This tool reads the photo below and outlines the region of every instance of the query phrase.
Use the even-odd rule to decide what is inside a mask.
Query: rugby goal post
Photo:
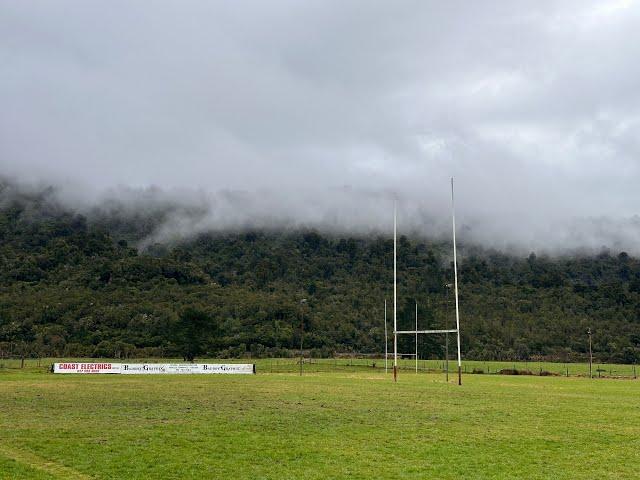
[[[416,369],[417,367],[417,334],[442,334],[455,333],[457,337],[457,355],[458,385],[462,385],[461,372],[462,372],[461,361],[461,350],[460,327],[458,286],[457,263],[456,231],[455,214],[454,185],[454,179],[452,176],[451,181],[451,199],[452,221],[452,232],[454,275],[455,308],[456,324],[456,329],[450,329],[418,330],[417,325],[417,310],[416,313],[416,326],[415,330],[406,330],[398,331],[397,326],[397,201],[394,199],[394,214],[393,237],[394,241],[393,278],[393,302],[394,306],[393,313],[394,329],[393,327],[394,341],[394,352],[393,375],[394,382],[397,382],[397,336],[401,334],[411,334],[416,336]]]

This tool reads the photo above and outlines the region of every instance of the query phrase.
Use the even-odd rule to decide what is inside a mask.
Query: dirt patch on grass
[[[503,369],[498,372],[501,375],[533,375],[533,373],[529,370],[508,369]]]

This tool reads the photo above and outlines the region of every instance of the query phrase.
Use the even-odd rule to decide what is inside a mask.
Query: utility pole
[[[388,350],[387,329],[387,301],[385,297],[384,304],[384,324],[385,346],[385,374],[388,373]]]
[[[448,353],[449,345],[448,332],[446,332],[445,337],[445,373],[446,381],[448,384],[449,378],[449,351]],[[450,283],[445,284],[446,292],[446,298],[445,307],[446,319],[448,319],[449,309],[449,291],[452,286]],[[447,327],[446,322],[444,327]]]
[[[300,368],[299,375],[302,376],[303,374],[303,349],[304,327],[304,313],[301,306],[301,310],[300,337]],[[300,301],[300,304],[303,305],[307,302],[306,298]]]
[[[588,328],[589,346],[589,368],[590,378],[593,378],[592,371],[593,358],[592,351],[592,333],[591,328]]]

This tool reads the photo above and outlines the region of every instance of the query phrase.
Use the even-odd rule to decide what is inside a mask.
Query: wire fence
[[[370,370],[380,372],[392,372],[393,358],[388,360],[385,368],[385,358],[353,357],[334,358],[304,358],[301,365],[300,358],[223,359],[213,358],[197,359],[195,363],[255,363],[258,374],[271,373],[293,373],[301,371],[311,373]],[[462,362],[462,374],[559,376],[570,377],[590,377],[589,363],[526,362],[490,361],[467,360]],[[168,358],[138,358],[125,360],[119,359],[73,358],[0,358],[0,372],[35,372],[48,373],[53,362],[77,361],[82,362],[165,363],[184,363],[182,359]],[[595,378],[628,378],[637,379],[639,368],[635,365],[625,364],[593,363],[590,374]],[[447,361],[440,359],[416,360],[412,358],[403,358],[398,360],[398,368],[403,372],[432,373],[444,373],[447,369]],[[457,373],[457,363],[451,359],[448,363],[448,370],[451,375]]]
[[[462,362],[462,370],[463,374],[560,376],[571,377],[586,377],[590,375],[589,364],[579,363],[531,362],[483,361],[471,360]],[[344,358],[322,359],[305,358],[303,362],[303,371],[316,372],[328,371],[372,369],[391,372],[393,364],[391,358],[387,363],[386,368],[384,358]],[[593,363],[591,371],[594,378],[637,378],[638,370],[637,365],[607,364],[599,364]],[[424,373],[445,373],[447,369],[447,362],[443,360],[432,359],[428,360],[398,359],[398,368],[402,371]],[[274,373],[283,372],[292,372],[300,368],[300,359],[264,359],[256,362],[260,370]],[[448,369],[450,374],[457,373],[457,363],[453,361],[448,361]]]

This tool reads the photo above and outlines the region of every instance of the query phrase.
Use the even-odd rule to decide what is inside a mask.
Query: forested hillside
[[[185,348],[195,355],[230,356],[290,355],[300,344],[300,325],[304,328],[304,347],[310,355],[325,356],[343,352],[378,353],[384,351],[383,302],[387,298],[391,317],[393,243],[390,238],[343,238],[314,231],[278,233],[256,231],[202,234],[175,246],[154,244],[139,252],[136,242],[162,219],[140,213],[134,218],[109,215],[76,215],[50,201],[46,193],[19,194],[1,183],[0,220],[0,350],[3,355],[93,356],[118,357],[185,354]],[[460,299],[464,357],[476,359],[525,359],[539,356],[559,360],[584,360],[587,344],[586,329],[593,328],[595,357],[600,361],[634,362],[640,359],[640,261],[622,252],[604,252],[596,256],[551,258],[532,254],[521,258],[462,244],[460,263]],[[400,329],[413,326],[416,300],[420,328],[454,326],[450,245],[400,237],[398,253]],[[431,336],[420,340],[421,357],[443,356],[443,339]],[[413,352],[413,338],[402,338],[400,351]]]

